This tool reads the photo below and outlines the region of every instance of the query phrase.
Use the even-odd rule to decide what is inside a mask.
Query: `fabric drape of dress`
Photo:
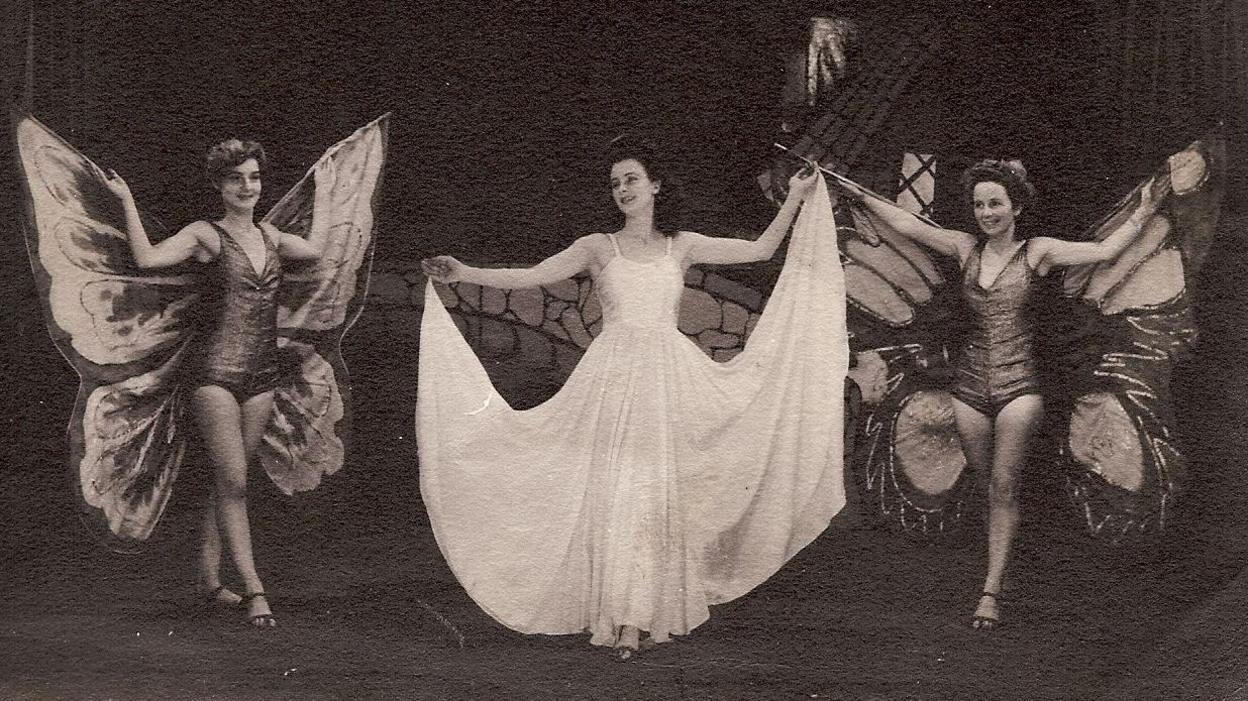
[[[845,503],[843,472],[843,385],[848,363],[844,284],[826,186],[821,177],[796,220],[784,268],[744,351],[726,363],[713,361],[676,328],[684,274],[671,255],[640,263],[616,253],[595,280],[604,315],[604,325],[565,384],[551,399],[529,410],[515,411],[499,395],[430,283],[421,330],[416,418],[422,495],[436,539],[450,567],[472,598],[496,621],[523,633],[566,634],[590,631],[592,644],[612,645],[618,625],[636,625],[661,643],[708,620],[708,605],[733,600],[762,583],[820,534]]]

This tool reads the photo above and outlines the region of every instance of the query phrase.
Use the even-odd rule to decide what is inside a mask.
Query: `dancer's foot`
[[[270,610],[265,592],[253,592],[240,597],[239,606],[246,609],[248,622],[252,625],[259,628],[267,628],[276,627],[277,622]]]
[[[1002,626],[999,611],[999,596],[996,592],[983,591],[972,620],[972,627],[979,630],[989,631]]]
[[[201,585],[197,590],[204,603],[208,606],[213,607],[231,608],[239,605],[242,599],[239,595],[235,593],[222,584],[218,583],[214,585]]]
[[[634,626],[622,626],[618,634],[613,649],[613,653],[617,660],[623,662],[631,660],[638,652],[641,646],[639,639],[640,635],[639,629]]]

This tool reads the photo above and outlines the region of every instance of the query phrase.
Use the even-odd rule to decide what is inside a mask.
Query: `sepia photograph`
[[[0,698],[17,700],[752,699],[935,700],[1248,699],[1248,54],[1248,4],[1224,0],[1039,3],[975,0],[396,3],[373,0],[148,3],[12,0],[0,20],[0,93],[11,115],[3,152],[4,456],[0,469]]]

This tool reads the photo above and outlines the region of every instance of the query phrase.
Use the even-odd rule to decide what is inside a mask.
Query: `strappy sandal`
[[[276,627],[276,619],[274,615],[271,613],[258,614],[250,616],[247,620],[250,625],[257,628],[269,628]],[[254,599],[263,597],[267,599],[267,595],[263,592],[252,592],[242,596],[238,604],[240,608],[247,610]]]
[[[221,584],[211,589],[196,587],[193,600],[198,603],[201,613],[207,614],[226,609],[232,610],[237,606],[240,598],[225,585]],[[222,597],[223,593],[228,594],[228,597]]]
[[[227,592],[229,591],[226,585],[220,584],[214,588],[203,593],[203,599],[206,604],[226,604],[227,602],[219,597],[222,592]]]
[[[989,616],[977,614],[973,616],[972,623],[972,628],[982,631],[990,631],[1000,627],[1003,624],[998,616]],[[990,598],[996,602],[999,606],[1002,598],[998,592],[982,591],[980,598]]]

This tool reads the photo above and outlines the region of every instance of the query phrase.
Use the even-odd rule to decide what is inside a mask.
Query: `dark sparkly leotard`
[[[240,402],[273,389],[279,381],[276,293],[281,280],[282,268],[276,245],[269,235],[262,233],[265,244],[265,264],[259,274],[241,245],[219,225],[209,222],[220,236],[220,250],[206,282],[203,324],[192,348],[187,368],[194,387],[213,385],[225,388]]]
[[[1029,298],[1035,292],[1034,273],[1027,262],[1026,245],[1021,246],[987,289],[979,282],[983,244],[975,248],[966,263],[962,287],[972,321],[971,329],[957,364],[957,381],[952,393],[959,399],[986,416],[994,416],[1009,402],[1023,395],[1039,393],[1032,327],[1027,313]]]

